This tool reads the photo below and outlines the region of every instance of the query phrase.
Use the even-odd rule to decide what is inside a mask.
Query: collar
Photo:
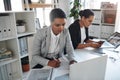
[[[52,27],[51,29],[51,36],[55,38],[55,37],[59,38],[59,37],[61,33],[60,33],[57,35],[54,34],[52,30]]]

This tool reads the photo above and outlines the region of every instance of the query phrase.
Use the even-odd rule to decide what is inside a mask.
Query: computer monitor
[[[70,68],[69,76],[70,80],[104,80],[105,78],[106,67],[107,61],[107,55],[103,55],[105,56],[102,56],[91,59],[77,63],[71,65]]]

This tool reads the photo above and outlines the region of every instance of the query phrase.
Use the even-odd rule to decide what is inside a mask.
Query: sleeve
[[[79,43],[78,43],[77,39],[78,35],[77,37],[75,30],[76,32],[74,25],[72,24],[71,26],[70,24],[69,31],[72,43],[74,49],[76,49]]]
[[[68,29],[67,31],[66,38],[66,45],[65,46],[66,52],[68,55],[68,59],[69,61],[74,60],[74,51],[71,40]]]
[[[42,38],[41,31],[40,31],[36,33],[34,39],[33,43],[32,56],[32,61],[30,62],[32,62],[36,65],[33,65],[33,67],[38,64],[40,64],[44,66],[46,66],[49,60],[46,59],[42,56],[41,51],[41,46],[43,38],[42,40]]]

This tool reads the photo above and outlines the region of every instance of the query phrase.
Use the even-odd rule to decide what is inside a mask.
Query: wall
[[[67,16],[67,20],[66,25],[65,27],[68,28],[72,21],[73,20],[69,17],[68,17],[70,13],[70,2],[74,0],[59,0],[59,8],[60,8],[65,12]]]
[[[118,6],[117,9],[118,7],[117,12],[116,20],[115,27],[115,31],[120,32],[120,2],[118,2]]]
[[[11,3],[12,11],[22,11],[23,9],[22,4],[22,0],[11,0]]]
[[[0,12],[5,11],[4,8],[3,0],[0,0]]]
[[[22,0],[11,0],[11,3],[12,11],[22,11],[23,9],[22,4]],[[4,0],[0,0],[0,12],[6,11],[5,10],[4,5],[4,1],[3,3]]]

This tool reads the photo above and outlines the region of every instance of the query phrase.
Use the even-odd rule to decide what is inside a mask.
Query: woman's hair
[[[66,18],[66,14],[65,13],[62,9],[58,8],[53,9],[50,13],[50,21],[53,22],[55,18]]]
[[[89,18],[90,16],[94,16],[94,15],[93,11],[89,9],[84,9],[86,10],[81,10],[79,13],[79,15],[82,19],[83,15],[85,18]]]

